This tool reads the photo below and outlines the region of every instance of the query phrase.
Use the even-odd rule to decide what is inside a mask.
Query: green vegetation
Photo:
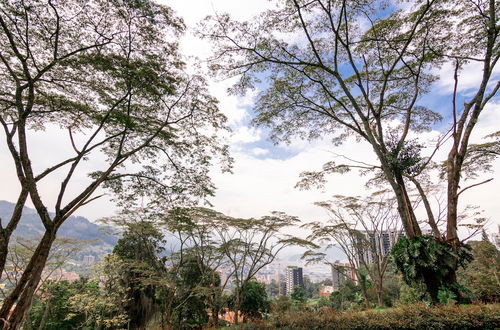
[[[279,314],[265,322],[248,323],[237,328],[240,329],[312,329],[347,329],[351,330],[388,329],[454,329],[459,330],[486,329],[490,330],[497,329],[500,323],[500,304],[488,305],[450,306],[429,307],[424,304],[416,304],[380,311],[375,311],[338,313],[330,311],[322,311]]]
[[[167,6],[153,0],[1,0],[0,5],[0,113],[2,163],[15,183],[9,188],[15,201],[6,212],[0,208],[0,327],[4,330],[35,329],[196,329],[242,323],[242,328],[331,329],[500,329],[500,256],[498,242],[491,242],[484,228],[487,221],[477,209],[459,204],[463,193],[494,179],[475,180],[491,171],[500,154],[500,132],[487,132],[482,143],[472,143],[483,114],[498,103],[500,47],[500,5],[498,1],[443,0],[405,1],[270,0],[276,5],[251,21],[237,21],[225,13],[205,18],[198,28],[198,36],[209,40],[214,48],[205,69],[181,52],[180,39],[186,30],[185,22]],[[296,186],[300,189],[324,188],[329,176],[355,170],[366,177],[366,190],[361,197],[337,195],[317,203],[330,219],[305,223],[299,218],[277,210],[258,218],[237,218],[206,207],[216,192],[211,176],[214,169],[230,172],[233,161],[226,143],[229,123],[209,89],[208,71],[219,77],[234,78],[229,92],[239,95],[256,90],[252,124],[266,129],[275,143],[321,139],[337,146],[350,138],[367,144],[373,152],[374,164],[342,154],[318,169],[304,169]],[[281,278],[267,286],[257,280],[286,248],[302,248],[305,264],[322,263],[332,267],[332,281],[315,284],[305,276],[303,285],[287,288],[287,296],[280,296]],[[117,240],[98,234],[99,227],[73,214],[106,194],[120,210],[103,221],[121,236]],[[94,268],[83,271],[89,276],[72,282],[59,280],[65,269],[81,269],[87,265],[67,265],[86,245],[93,254],[108,252]],[[437,81],[454,86],[435,101],[432,91]],[[340,249],[348,261],[342,264],[328,259],[329,249]],[[328,297],[318,295],[320,284],[335,285],[336,290]],[[46,149],[62,149],[45,156],[31,141],[44,141]],[[459,234],[459,224],[473,233],[465,240]],[[482,242],[469,239],[482,230]],[[106,244],[100,245],[86,238],[101,238]]]

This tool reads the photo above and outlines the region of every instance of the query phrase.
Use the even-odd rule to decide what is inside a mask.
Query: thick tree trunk
[[[425,274],[424,275],[424,281],[426,286],[426,290],[427,292],[430,296],[433,303],[435,304],[439,303],[438,294],[439,288],[439,284],[434,273],[427,273]]]
[[[4,330],[14,330],[19,329],[25,315],[31,304],[32,298],[37,288],[41,278],[42,273],[49,255],[52,244],[55,238],[55,231],[51,231],[45,233],[30,260],[19,282],[9,296],[5,299],[0,311],[0,320],[2,320]]]
[[[402,175],[398,173],[399,174],[395,174],[396,185],[393,187],[396,194],[398,206],[398,211],[403,221],[402,220],[406,233],[409,238],[417,237],[423,235],[417,221],[413,208],[413,206],[408,194],[405,182]]]

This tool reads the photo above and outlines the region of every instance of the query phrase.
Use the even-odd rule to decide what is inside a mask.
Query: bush
[[[320,329],[358,329],[362,330],[377,329],[482,329],[497,329],[500,325],[500,304],[482,305],[455,306],[451,305],[430,307],[424,304],[414,304],[383,311],[350,312],[340,313],[333,311],[326,311],[311,313],[301,313],[278,315],[266,322],[242,324],[238,329],[305,329],[309,330]]]

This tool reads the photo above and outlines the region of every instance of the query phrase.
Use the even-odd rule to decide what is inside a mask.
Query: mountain
[[[93,255],[99,258],[103,255],[110,252],[116,243],[118,237],[106,233],[115,232],[109,227],[96,224],[81,216],[70,216],[59,229],[58,233],[58,237],[71,238],[82,240],[95,240],[86,247],[81,253]],[[24,207],[21,220],[14,232],[14,236],[29,237],[33,237],[40,236],[44,233],[45,229],[36,211],[28,207]],[[5,201],[0,201],[0,218],[3,226],[5,226],[13,211],[15,204]]]

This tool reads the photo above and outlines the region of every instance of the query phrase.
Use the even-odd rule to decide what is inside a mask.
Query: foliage
[[[327,297],[320,297],[317,302],[316,305],[316,307],[320,308],[325,307],[331,307],[332,304],[329,298]]]
[[[127,313],[124,307],[128,304],[127,295],[127,288],[123,286],[121,277],[126,266],[123,260],[112,254],[104,258],[102,262],[95,267],[94,279],[95,287],[85,291],[80,292],[69,298],[68,302],[72,309],[85,315],[85,321],[82,325],[83,328],[111,328],[124,327],[129,321]]]
[[[423,284],[417,285],[418,284],[410,285],[404,283],[401,285],[400,294],[400,298],[398,302],[404,304],[414,304],[423,300],[425,293],[425,288]]]
[[[272,279],[270,283],[266,285],[266,292],[269,298],[270,297],[275,297],[279,295],[279,283],[274,279]]]
[[[277,314],[282,314],[292,309],[293,305],[291,298],[285,295],[281,295],[272,301],[271,308],[272,313]]]
[[[341,285],[337,291],[332,292],[329,298],[331,303],[331,307],[335,310],[342,310],[359,309],[360,304],[363,299],[361,295],[361,288],[352,281],[348,280]]]
[[[355,329],[359,330],[396,329],[402,330],[419,329],[443,329],[470,330],[497,329],[500,324],[500,304],[484,305],[453,306],[451,305],[431,307],[424,304],[414,304],[391,309],[356,312],[339,313],[328,310],[313,312],[298,312],[272,315],[269,321],[254,324],[250,323],[243,325],[238,329],[302,329],[306,330],[327,329]]]
[[[489,241],[484,240],[482,241],[475,241],[469,243],[472,248],[472,252],[474,259],[465,269],[465,270],[459,273],[459,281],[464,285],[470,289],[475,299],[486,302],[500,301],[500,284],[499,280],[500,272],[500,251]]]
[[[183,329],[200,327],[208,322],[209,318],[207,311],[209,296],[220,287],[220,277],[216,272],[205,265],[194,255],[186,255],[184,260],[180,261],[180,264],[170,271],[175,271],[174,277],[175,279],[175,298],[173,302],[173,308],[172,323],[176,328]]]
[[[295,286],[294,286],[292,291],[290,294],[290,298],[296,303],[304,303],[307,299],[305,295],[305,291],[303,287],[299,285]]]
[[[303,289],[304,293],[304,297],[308,299],[316,298],[319,294],[320,286],[323,284],[315,282],[312,282],[308,275],[304,275],[303,278],[304,285]]]
[[[211,59],[212,69],[220,76],[238,78],[231,91],[239,95],[259,87],[253,124],[270,128],[271,138],[277,142],[291,143],[296,139],[327,139],[338,145],[351,136],[370,145],[378,161],[372,164],[346,156],[344,163],[328,162],[318,171],[305,172],[298,186],[307,188],[317,183],[324,185],[326,175],[346,172],[355,169],[375,175],[372,182],[389,184],[397,202],[397,210],[409,239],[422,236],[421,224],[415,211],[422,204],[427,216],[425,220],[437,238],[444,236],[437,224],[442,220],[446,223],[445,241],[454,249],[459,245],[458,228],[459,196],[466,190],[491,180],[463,186],[466,179],[491,168],[491,161],[499,156],[497,142],[469,146],[470,137],[488,104],[494,101],[500,86],[494,74],[500,56],[498,18],[500,9],[497,1],[405,1],[404,9],[395,1],[318,1],[294,0],[290,1],[275,1],[276,6],[252,20],[241,22],[223,14],[208,18],[199,33],[212,41],[216,51]],[[449,152],[444,162],[446,194],[446,219],[440,219],[442,209],[430,203],[431,195],[426,188],[430,185],[429,174],[435,174],[437,150],[446,143]],[[443,64],[452,68],[443,78],[455,83],[447,98],[451,102],[445,111],[431,108],[427,100]],[[444,119],[450,123],[432,146],[420,133],[430,130]],[[458,259],[437,268],[446,269],[447,276],[440,278],[451,286],[455,285]],[[460,88],[465,70],[472,63],[476,66],[472,74],[477,82],[466,91]],[[431,289],[432,273],[423,273],[435,301],[439,285]],[[416,201],[409,197],[415,188],[419,197]],[[496,132],[489,138],[498,139]],[[449,259],[438,258],[435,263]],[[424,155],[429,146],[433,150]]]
[[[433,301],[438,301],[438,290],[453,290],[457,295],[457,288],[448,286],[447,279],[450,274],[454,274],[456,268],[455,261],[464,266],[473,259],[472,254],[470,252],[470,248],[467,244],[461,243],[457,248],[457,253],[454,252],[449,244],[444,243],[432,236],[422,236],[411,239],[404,237],[399,239],[393,248],[391,254],[397,270],[403,274],[404,281],[409,285],[418,284],[424,282],[429,293]],[[440,294],[443,298],[445,293]]]
[[[124,307],[127,313],[130,327],[144,327],[160,308],[163,307],[163,302],[158,300],[159,293],[162,289],[166,291],[166,284],[165,279],[167,271],[160,256],[164,249],[162,245],[164,242],[162,233],[150,222],[141,221],[133,223],[131,218],[131,222],[127,224],[126,230],[118,241],[113,250],[113,255],[121,260],[121,267],[114,269],[120,280],[118,284],[122,286],[126,293],[125,299],[126,303]]]
[[[85,292],[97,292],[98,288],[97,283],[89,281],[85,277],[75,282],[61,281],[46,281],[40,289],[38,294],[34,300],[26,321],[25,327],[41,329],[57,329],[66,330],[78,328],[85,323],[85,316],[82,311],[74,309],[68,302],[70,298],[77,294]]]
[[[249,281],[245,282],[241,288],[241,299],[240,312],[244,315],[246,319],[259,319],[263,317],[269,310],[270,306],[264,284],[256,281]]]

